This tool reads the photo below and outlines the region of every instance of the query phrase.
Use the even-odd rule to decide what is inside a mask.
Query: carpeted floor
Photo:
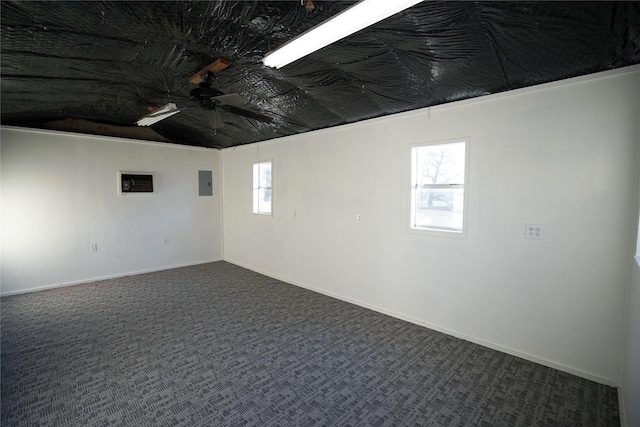
[[[262,276],[226,262],[215,263],[1,298],[1,426],[437,426],[619,426],[616,389],[611,388]]]

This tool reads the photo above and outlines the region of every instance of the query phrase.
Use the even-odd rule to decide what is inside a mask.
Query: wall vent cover
[[[121,194],[130,193],[154,193],[153,179],[153,175],[149,174],[133,173],[124,173],[120,173],[119,187]]]

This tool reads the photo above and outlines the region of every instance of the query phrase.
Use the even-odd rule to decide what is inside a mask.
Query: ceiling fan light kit
[[[224,123],[218,109],[240,116],[265,123],[273,123],[273,117],[262,113],[247,99],[237,93],[226,94],[212,86],[216,74],[231,65],[227,58],[219,58],[189,78],[188,82],[199,85],[190,91],[189,99],[206,113],[211,129],[224,127]],[[136,121],[139,126],[148,126],[165,119],[183,110],[194,108],[194,106],[184,106],[179,109],[175,103],[169,103]]]
[[[167,118],[171,116],[180,112],[175,103],[169,103],[151,113],[143,117],[137,121],[137,126],[149,126],[157,122]]]
[[[290,41],[274,51],[267,54],[263,59],[263,63],[267,66],[278,69],[333,43],[404,10],[421,2],[423,0],[362,0],[360,2],[327,20]]]

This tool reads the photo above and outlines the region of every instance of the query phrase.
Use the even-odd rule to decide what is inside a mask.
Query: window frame
[[[469,168],[470,138],[466,137],[452,139],[431,141],[411,144],[409,151],[409,194],[408,231],[413,234],[466,239],[468,230],[468,205],[469,183]],[[414,155],[416,149],[429,146],[453,144],[456,143],[464,143],[464,182],[461,184],[428,184],[419,186],[422,188],[443,189],[441,188],[462,188],[463,193],[462,198],[463,207],[462,212],[462,230],[423,226],[415,226],[416,196],[418,186],[417,181],[417,167]]]
[[[273,164],[274,164],[273,160],[264,160],[255,162],[252,165],[252,213],[256,215],[267,216],[273,216],[273,173],[274,169]],[[270,208],[269,212],[259,210],[259,204],[258,200],[261,189],[269,189],[271,192],[270,199]],[[260,166],[265,164],[269,164],[271,169],[270,186],[260,187]],[[259,185],[256,188],[256,177]],[[256,175],[256,170],[257,172],[257,178]]]

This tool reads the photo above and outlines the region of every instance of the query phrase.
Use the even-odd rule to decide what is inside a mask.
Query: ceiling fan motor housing
[[[214,110],[216,106],[215,97],[223,95],[223,92],[211,87],[198,87],[190,90],[190,100],[199,103],[200,107],[206,110]]]

